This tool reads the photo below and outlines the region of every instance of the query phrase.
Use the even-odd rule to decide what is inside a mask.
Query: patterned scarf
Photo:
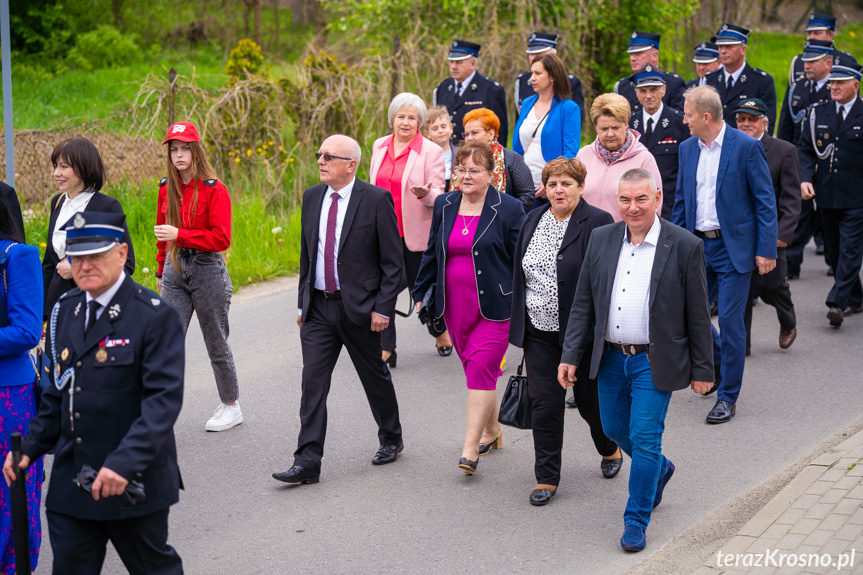
[[[494,157],[494,167],[492,172],[491,185],[501,193],[506,193],[506,174],[504,160],[503,146],[495,140],[490,146]],[[460,186],[457,174],[453,173],[451,181],[451,191],[459,190]]]
[[[611,165],[620,159],[627,151],[634,141],[634,137],[631,132],[627,129],[625,143],[618,150],[610,151],[601,144],[598,136],[595,142],[596,148],[599,155],[607,165]]]

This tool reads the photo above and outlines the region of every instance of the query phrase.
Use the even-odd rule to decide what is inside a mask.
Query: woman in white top
[[[47,318],[53,306],[62,294],[75,287],[69,263],[65,256],[66,240],[65,228],[77,212],[123,212],[120,202],[100,192],[105,182],[105,169],[100,154],[91,141],[82,137],[75,137],[62,142],[53,149],[51,159],[54,170],[54,178],[60,193],[52,198],[45,253],[42,264],[45,295],[43,319]],[[131,277],[135,268],[135,261],[131,238],[127,226],[124,232],[124,241],[129,247],[125,271]]]

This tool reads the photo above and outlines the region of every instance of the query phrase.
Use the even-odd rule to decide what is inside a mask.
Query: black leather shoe
[[[832,268],[833,267],[829,268],[828,267],[827,274],[825,274],[829,277],[833,277],[834,276],[834,272]]]
[[[800,276],[799,272],[796,273],[792,272],[788,272],[786,276],[787,281],[788,280],[798,280]]]
[[[816,245],[816,255],[824,255],[825,252],[824,247],[825,246],[820,246]]]
[[[282,472],[277,472],[272,474],[273,478],[280,481],[291,484],[315,484],[319,482],[319,473],[316,473],[308,469],[298,465],[293,465],[288,471]]]
[[[476,471],[478,460],[470,460],[466,458],[462,457],[459,461],[458,467],[464,470],[465,474],[469,475],[473,475]]]
[[[535,506],[543,506],[549,503],[551,499],[556,493],[557,489],[551,489],[542,488],[533,490],[530,496],[530,503]]]
[[[396,351],[392,351],[390,356],[385,361],[386,364],[391,368],[395,368],[397,364],[397,353]]]
[[[847,316],[855,314],[863,313],[863,306],[847,306],[843,311],[844,315]]]
[[[479,446],[478,455],[480,456],[484,455],[488,453],[493,449],[502,449],[502,439],[503,429],[499,433],[491,442],[487,443],[480,443]]]
[[[603,477],[608,478],[612,478],[617,475],[622,467],[623,457],[618,457],[620,458],[608,459],[603,458],[601,461],[601,469]]]
[[[574,395],[567,399],[565,403],[568,408],[577,408],[577,406]]]
[[[453,346],[449,345],[451,346],[438,346],[436,347],[438,354],[442,357],[446,357],[451,355],[453,350]]]
[[[836,327],[840,327],[843,323],[845,314],[843,310],[837,306],[831,306],[827,314],[827,317],[829,321],[830,326]]]
[[[724,400],[718,400],[706,418],[706,423],[716,424],[728,422],[735,414],[735,404]]]
[[[377,465],[381,465],[390,463],[396,461],[399,453],[403,451],[404,447],[403,441],[399,440],[398,444],[381,446],[372,459],[372,464]]]

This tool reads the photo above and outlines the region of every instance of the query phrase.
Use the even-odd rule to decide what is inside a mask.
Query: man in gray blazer
[[[628,501],[624,515],[625,528],[620,543],[626,551],[639,551],[647,545],[645,533],[652,510],[661,502],[664,488],[676,469],[660,452],[664,421],[672,392],[691,386],[695,392],[704,394],[712,387],[714,378],[711,329],[702,241],[687,231],[655,215],[662,202],[661,192],[649,171],[632,168],[619,179],[618,208],[623,221],[595,229],[591,235],[567,325],[558,379],[563,387],[576,385],[576,369],[593,334],[590,377],[597,377],[600,412],[604,432],[632,458]]]

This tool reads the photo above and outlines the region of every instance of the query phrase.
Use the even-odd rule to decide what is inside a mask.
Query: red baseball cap
[[[188,121],[182,121],[173,124],[169,127],[166,140],[161,144],[164,145],[172,140],[177,140],[187,142],[200,142],[199,132],[193,123]]]

